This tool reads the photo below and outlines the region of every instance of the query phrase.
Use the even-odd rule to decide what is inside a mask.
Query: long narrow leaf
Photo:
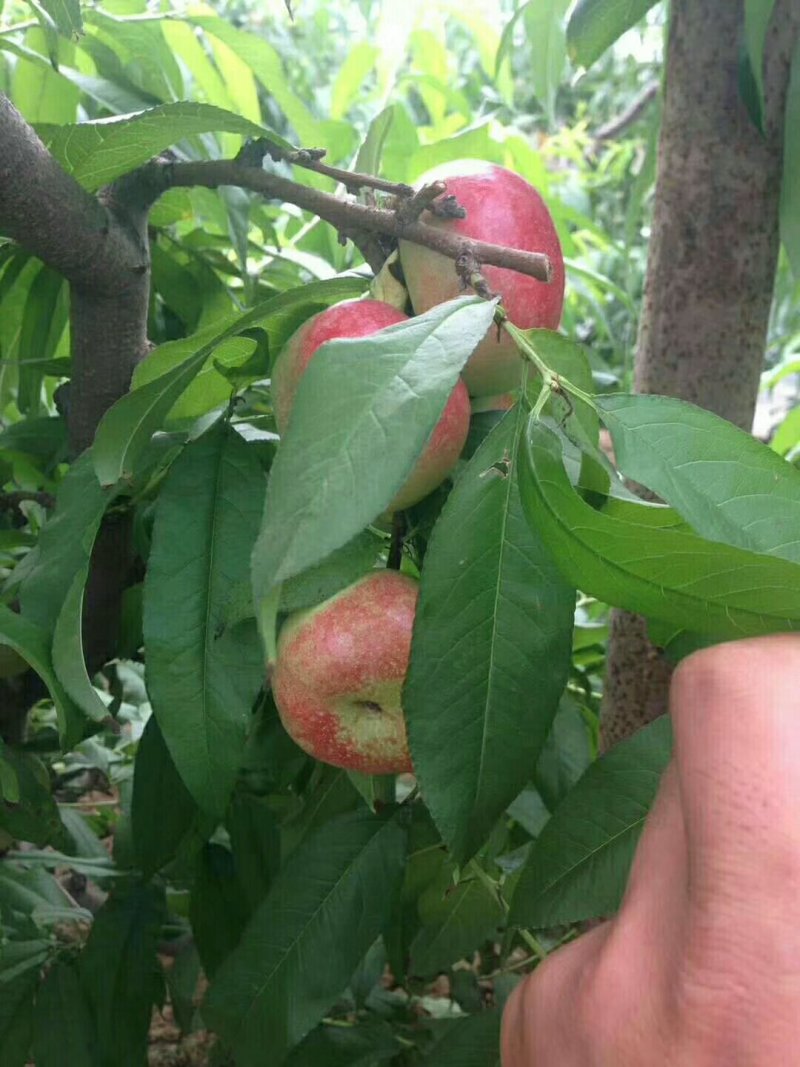
[[[597,404],[611,433],[619,469],[628,477],[652,490],[676,510],[696,533],[709,539],[800,563],[800,471],[759,441],[722,418],[675,398],[648,395],[618,394],[597,398]]]
[[[653,7],[657,0],[578,0],[572,11],[567,28],[567,38],[569,54],[575,63],[586,68],[592,65],[622,34],[633,26]]]
[[[238,947],[221,966],[204,1006],[204,1015],[233,1048],[241,1067],[262,1067],[266,1048],[275,1063],[281,1063],[287,1052],[319,1021],[348,982],[357,964],[386,923],[403,874],[405,836],[395,817],[382,818],[361,812],[329,821],[292,855],[246,928]]]
[[[434,530],[425,560],[412,646],[411,662],[403,699],[414,766],[427,802],[441,834],[462,863],[483,844],[496,820],[528,780],[552,722],[568,674],[575,590],[562,578],[545,546],[526,522],[518,487],[516,454],[526,415],[519,407],[507,415],[482,444],[459,479]]]
[[[350,540],[385,509],[410,473],[435,426],[458,379],[460,371],[492,322],[495,305],[475,297],[464,297],[436,307],[429,312],[364,338],[329,342],[318,351],[299,384],[291,421],[271,470],[263,523],[252,562],[255,600],[261,602],[273,585],[304,571]]]
[[[522,442],[520,472],[522,496],[529,523],[537,530],[563,572],[584,590],[605,602],[722,639],[800,628],[800,567],[795,563],[712,542],[667,528],[650,528],[608,517],[592,509],[572,490],[563,465],[559,440],[551,430],[532,418]]]
[[[305,306],[311,307],[352,296],[363,290],[363,282],[344,278],[299,287],[263,302],[244,314],[168,347],[167,358],[163,362],[159,349],[148,358],[134,384],[143,383],[114,404],[101,421],[91,453],[97,477],[102,485],[111,485],[135,472],[137,463],[153,434],[160,429],[171,409],[220,344],[247,329],[259,327],[266,328],[275,321],[280,324]],[[160,368],[166,364],[169,369],[152,379],[147,364],[153,359]]]
[[[513,896],[510,917],[512,924],[544,928],[610,914],[620,905],[637,841],[672,750],[671,722],[666,715],[618,745],[590,767],[561,803],[534,843]]]
[[[173,465],[159,496],[144,594],[144,628],[148,690],[162,734],[177,769],[197,804],[210,813],[222,816],[243,754],[251,708],[263,680],[261,650],[253,623],[226,630],[224,624],[231,588],[246,579],[250,554],[258,529],[265,485],[263,471],[254,450],[226,424],[220,424],[188,446]]]

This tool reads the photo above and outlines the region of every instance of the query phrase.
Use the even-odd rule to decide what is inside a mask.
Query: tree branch
[[[542,253],[530,252],[472,239],[417,221],[405,222],[395,211],[381,207],[371,207],[338,198],[327,193],[294,182],[257,167],[243,165],[235,161],[213,161],[207,162],[154,163],[149,166],[162,168],[162,188],[201,186],[211,188],[228,185],[249,189],[269,199],[277,199],[293,204],[316,215],[334,226],[345,236],[360,233],[382,234],[428,247],[454,260],[465,252],[470,252],[482,264],[504,267],[546,282],[551,281],[552,269],[549,257]]]
[[[647,85],[644,89],[632,102],[627,109],[604,125],[595,131],[593,137],[596,142],[615,139],[630,126],[640,118],[652,100],[657,96],[659,89],[659,84],[656,80]]]
[[[71,284],[92,289],[99,293],[118,293],[121,281],[138,275],[147,264],[147,252],[133,232],[117,225],[109,207],[86,191],[60,167],[36,134],[6,97],[0,95],[0,233],[12,238],[66,278]]]
[[[122,178],[96,197],[87,192],[61,168],[29,125],[4,96],[0,95],[0,230],[65,277],[70,282],[70,317],[72,372],[65,404],[71,452],[76,456],[91,445],[99,421],[111,405],[127,392],[134,368],[147,351],[146,329],[150,284],[147,211],[159,193],[148,186],[148,173]],[[108,519],[102,526],[94,548],[84,610],[84,644],[90,671],[97,669],[114,652],[122,592],[127,580],[131,550],[130,517]]]
[[[322,162],[327,150],[317,148],[288,151],[268,139],[264,138],[249,143],[237,159],[238,163],[245,160],[250,149],[260,151],[262,160],[267,153],[275,161],[284,161],[326,176],[341,183],[350,191],[367,188],[398,196],[414,196],[414,188],[404,183],[397,183],[371,175],[330,166]]]

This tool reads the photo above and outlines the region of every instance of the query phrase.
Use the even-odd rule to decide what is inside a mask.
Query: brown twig
[[[428,185],[425,185],[411,196],[399,202],[395,209],[398,220],[403,228],[419,220],[424,211],[431,208],[437,198],[443,196],[446,192],[446,184],[441,181],[436,181]]]
[[[466,238],[461,235],[417,221],[404,224],[393,210],[381,207],[371,207],[338,198],[322,191],[302,185],[256,167],[243,165],[232,160],[226,161],[163,163],[157,161],[149,166],[162,168],[161,188],[201,186],[211,188],[228,185],[249,189],[266,197],[294,204],[328,222],[346,236],[361,233],[385,235],[428,247],[454,260],[465,252],[470,251],[481,263],[510,269],[545,282],[551,281],[552,269],[549,257],[545,253],[529,252],[500,245]]]
[[[268,154],[275,161],[284,161],[326,176],[341,183],[351,192],[363,188],[369,188],[400,197],[412,197],[415,192],[413,187],[405,183],[398,183],[367,174],[330,166],[322,161],[326,153],[326,149],[298,149],[290,152],[265,138],[250,142],[248,146],[262,150],[262,156]]]
[[[659,82],[655,81],[648,84],[640,94],[633,101],[627,109],[600,128],[596,130],[593,136],[596,143],[597,142],[615,139],[630,126],[639,119],[659,91]]]

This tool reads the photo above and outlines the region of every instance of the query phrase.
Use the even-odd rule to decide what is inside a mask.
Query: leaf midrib
[[[538,495],[547,511],[554,519],[558,527],[568,535],[569,539],[576,541],[583,551],[606,567],[613,571],[616,576],[639,583],[649,590],[656,592],[665,600],[664,587],[650,579],[625,569],[624,565],[600,553],[578,534],[561,517],[550,502],[549,497],[539,490]],[[755,612],[750,609],[736,606],[729,609],[724,602],[714,601],[673,586],[667,586],[670,595],[682,599],[692,606],[701,606],[708,612],[709,607],[716,615],[725,614],[730,624],[731,621],[730,609],[745,617],[764,622],[796,622],[800,625],[800,617],[787,617]],[[534,479],[539,486],[547,480],[560,493],[564,491],[557,482],[535,475]],[[799,566],[787,560],[782,561],[790,566]],[[606,517],[605,522],[620,522]],[[748,550],[734,548],[733,551],[745,552]],[[737,629],[743,633],[747,632],[737,625]],[[777,558],[764,556],[764,560]]]
[[[372,846],[380,834],[393,823],[387,822],[378,826],[344,869],[290,943],[280,955],[275,965],[257,988],[251,999],[250,1005],[241,1016],[242,1024],[250,1017],[260,999],[268,988],[276,974],[280,972],[288,960],[293,954],[298,944],[305,936],[308,930],[317,919],[320,913],[328,904],[330,899],[339,887],[351,873],[358,862]],[[268,903],[269,897],[264,903]]]

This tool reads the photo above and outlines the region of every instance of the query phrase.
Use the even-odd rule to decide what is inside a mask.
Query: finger
[[[586,1051],[584,1037],[576,1026],[575,1005],[581,983],[597,958],[609,934],[610,924],[604,923],[552,954],[514,990],[504,1009],[501,1035],[502,1067],[577,1067],[586,1067]]]
[[[785,635],[730,643],[692,655],[678,667],[672,682],[671,707],[675,737],[675,754],[684,814],[690,870],[690,893],[717,899],[721,893],[757,911],[765,901],[790,903],[798,888],[800,860],[800,637]]]
[[[637,929],[637,938],[644,937],[647,943],[642,945],[643,950],[649,953],[665,942],[673,944],[686,909],[688,874],[688,855],[677,768],[672,761],[663,774],[656,798],[647,818],[637,847],[617,923],[621,931],[633,924]]]

